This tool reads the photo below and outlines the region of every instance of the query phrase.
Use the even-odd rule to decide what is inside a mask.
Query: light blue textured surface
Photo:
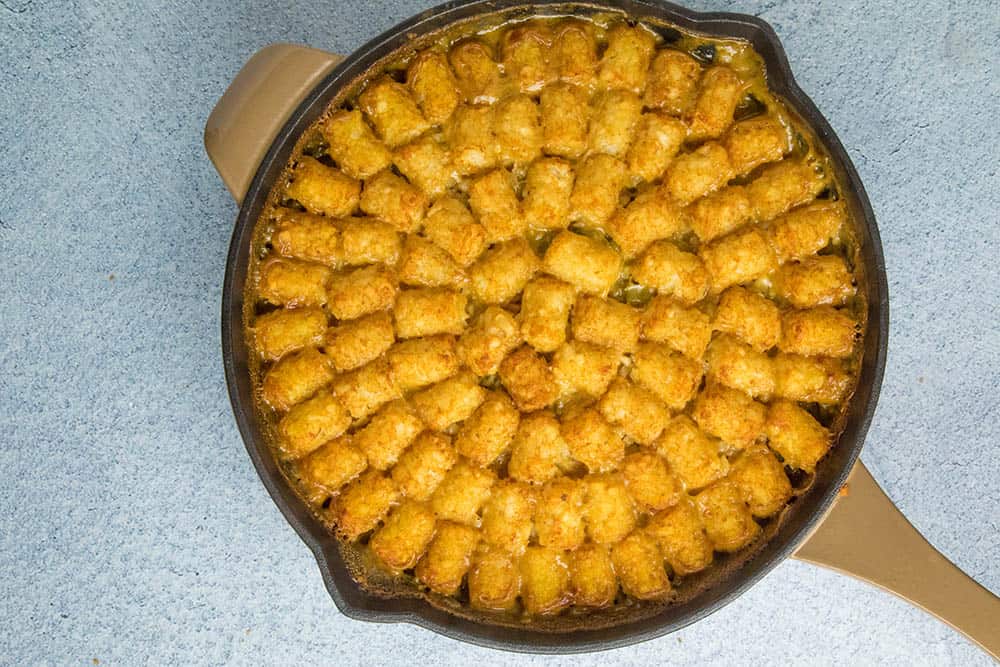
[[[256,477],[231,418],[220,361],[219,306],[225,255],[236,210],[204,154],[200,138],[207,113],[244,61],[258,48],[275,41],[299,42],[344,53],[430,3],[422,1],[203,2],[0,0],[0,287],[0,411],[5,421],[0,454],[0,664],[242,663],[246,664],[542,662],[458,644],[414,627],[365,624],[343,618],[329,600],[309,551],[287,526]],[[798,79],[832,123],[855,161],[880,221],[893,300],[890,354],[881,404],[863,455],[871,470],[915,525],[948,556],[994,591],[1000,591],[1000,474],[1000,331],[994,314],[999,305],[1000,181],[998,177],[1000,12],[991,0],[922,4],[860,0],[815,3],[700,1],[695,7],[757,13],[776,27]],[[576,665],[620,663],[735,664],[988,664],[988,659],[946,626],[890,596],[844,577],[790,560],[736,602],[689,629],[644,645],[561,662]]]

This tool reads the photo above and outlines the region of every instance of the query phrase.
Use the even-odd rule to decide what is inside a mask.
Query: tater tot
[[[496,105],[494,120],[494,130],[501,163],[505,165],[523,165],[529,163],[541,154],[543,137],[538,106],[531,98],[525,95],[507,97]]]
[[[582,86],[591,85],[597,72],[597,47],[592,23],[581,21],[569,20],[555,26],[550,56],[550,60],[555,74],[559,80]]]
[[[504,480],[493,486],[491,495],[484,505],[481,529],[484,540],[494,547],[518,554],[527,546],[532,533],[534,509],[536,502],[535,489],[526,483]]]
[[[383,357],[350,372],[340,375],[333,381],[332,390],[334,395],[348,410],[355,419],[362,419],[371,414],[385,403],[400,397],[401,393],[392,376],[388,363]]]
[[[324,352],[338,372],[342,372],[355,369],[381,356],[393,343],[395,339],[391,316],[386,312],[379,312],[356,320],[345,322],[328,330],[325,337]]]
[[[583,508],[588,538],[596,544],[613,544],[623,539],[636,527],[636,515],[634,506],[620,474],[588,475],[583,481],[586,491]]]
[[[660,177],[674,159],[686,138],[687,127],[680,121],[660,113],[651,112],[643,114],[636,126],[633,141],[628,151],[626,160],[630,178],[637,182],[642,181],[651,182]]]
[[[407,235],[396,271],[401,283],[414,286],[429,287],[458,287],[465,281],[465,273],[446,251],[427,239],[414,235]]]
[[[469,268],[470,289],[473,297],[484,303],[502,304],[515,298],[539,269],[541,264],[528,243],[522,237],[498,244],[482,255],[478,261]]]
[[[286,189],[286,195],[299,203],[310,212],[335,217],[341,217],[349,215],[357,208],[360,200],[361,185],[359,181],[347,175],[338,169],[327,166],[308,156],[301,156],[292,174],[292,180]]]
[[[624,208],[617,210],[605,226],[606,231],[618,245],[625,257],[633,257],[647,248],[652,242],[681,234],[686,228],[686,221],[680,209],[661,190],[651,190],[640,194]]]
[[[656,542],[675,575],[682,576],[703,570],[713,562],[713,546],[705,532],[700,513],[692,501],[685,498],[674,507],[658,513],[652,517],[645,530]]]
[[[696,360],[701,360],[710,341],[713,331],[710,317],[699,309],[686,307],[669,296],[659,295],[651,300],[642,316],[641,338],[647,341],[664,344],[690,358]]]
[[[622,472],[626,489],[639,510],[645,512],[655,512],[670,507],[679,502],[683,490],[677,479],[672,475],[661,457],[649,451],[640,451],[627,455],[622,464]]]
[[[743,392],[711,382],[698,397],[692,412],[692,417],[704,431],[719,438],[729,447],[741,450],[751,445],[763,435],[767,409],[766,406],[755,401]]]
[[[733,285],[745,283],[764,277],[777,268],[777,259],[765,236],[759,229],[753,227],[726,236],[700,248],[699,254],[711,278],[711,293],[718,293]]]
[[[425,218],[424,235],[447,252],[461,267],[468,267],[487,247],[486,231],[475,219],[463,203],[454,196],[445,196],[435,201],[431,206]]]
[[[745,190],[742,186],[728,186],[693,203],[687,210],[690,226],[703,244],[725,235],[751,221],[753,217],[753,212]]]
[[[386,355],[394,380],[402,391],[406,392],[441,381],[455,374],[461,368],[454,337],[449,335],[437,335],[423,338],[416,338],[401,342],[391,347]]]
[[[473,527],[446,521],[437,522],[436,533],[424,556],[417,565],[415,572],[416,579],[437,593],[444,595],[455,595],[471,565],[472,555],[479,540],[479,532]]]
[[[670,241],[657,241],[648,247],[638,258],[632,269],[632,276],[638,283],[654,289],[660,294],[670,295],[687,304],[692,304],[703,299],[708,292],[710,283],[710,276],[701,258],[697,255],[683,251]]]
[[[273,257],[263,262],[259,269],[257,287],[258,293],[263,300],[272,304],[294,308],[304,306],[321,306],[327,303],[326,286],[331,279],[332,271],[327,266],[297,260]]]
[[[299,458],[313,451],[323,444],[336,438],[345,432],[351,423],[351,416],[329,392],[320,392],[312,398],[293,406],[278,424],[278,444],[283,454],[289,458]]]
[[[429,129],[430,125],[422,115],[416,103],[405,86],[386,76],[369,84],[357,99],[361,109],[374,126],[377,133],[391,149],[412,141]]]
[[[544,88],[540,96],[540,109],[543,138],[543,149],[546,154],[573,159],[580,157],[587,150],[587,142],[589,115],[589,96],[583,88],[569,84],[554,84]]]
[[[840,360],[779,353],[773,358],[776,380],[775,395],[792,401],[813,402],[824,404],[835,404],[841,402],[850,390],[852,385],[852,377]]]
[[[451,148],[452,163],[459,175],[470,175],[490,168],[498,162],[498,152],[493,130],[494,120],[494,108],[489,106],[479,106],[461,105],[454,112],[446,127],[446,136]]]
[[[731,334],[738,337],[759,351],[766,351],[778,344],[781,336],[781,315],[777,305],[765,297],[742,287],[733,286],[727,289],[721,295],[713,322],[713,328],[718,331]]]
[[[566,339],[566,331],[570,312],[576,298],[576,292],[572,285],[544,276],[533,280],[524,287],[519,316],[522,335],[525,341],[540,352],[551,352],[558,348]]]
[[[613,567],[608,548],[603,545],[587,544],[566,555],[569,566],[573,602],[575,606],[598,608],[610,606],[614,601],[618,591],[618,580]]]
[[[740,175],[748,173],[761,164],[781,160],[791,149],[788,131],[777,119],[768,116],[739,121],[732,127],[722,142],[726,149],[735,172]]]
[[[367,467],[366,457],[346,436],[331,441],[312,452],[297,464],[297,471],[304,481],[326,493],[336,493],[348,483],[358,477]]]
[[[565,477],[559,477],[545,484],[539,492],[534,515],[534,525],[540,546],[561,550],[570,550],[579,547],[586,539],[586,530],[584,520],[584,502],[586,495],[586,487],[583,482]]]
[[[541,409],[555,401],[559,394],[559,389],[552,372],[545,360],[529,346],[524,345],[504,359],[499,368],[499,374],[501,381],[521,411],[528,412]]]
[[[496,373],[504,357],[521,343],[521,336],[518,324],[512,314],[496,306],[489,306],[481,313],[473,324],[462,335],[458,344],[458,354],[464,364],[477,375],[483,376]]]
[[[770,240],[781,262],[808,257],[826,247],[832,239],[838,238],[840,231],[846,220],[846,211],[842,202],[818,202],[794,210],[774,220],[769,231]]]
[[[791,496],[792,488],[789,480],[782,465],[767,447],[762,446],[751,451],[744,452],[733,465],[729,478],[743,494],[753,515],[759,518],[765,518],[773,515],[783,508]]]
[[[489,549],[475,554],[468,575],[468,581],[470,604],[475,609],[494,611],[508,610],[514,606],[521,587],[521,576],[516,564],[509,553],[498,549]]]
[[[393,225],[402,232],[415,232],[420,226],[424,218],[429,201],[426,195],[417,188],[391,172],[386,170],[367,180],[360,201],[361,210]]]
[[[782,352],[807,356],[820,356],[846,358],[853,354],[855,340],[858,336],[858,323],[847,313],[828,306],[820,306],[812,309],[788,311],[782,315],[782,336],[778,346]]]
[[[617,469],[625,455],[625,444],[608,422],[596,408],[588,407],[565,414],[562,419],[560,431],[568,446],[570,454],[573,458],[586,466],[589,472],[594,473],[611,471]]]
[[[409,499],[417,501],[428,501],[447,473],[457,462],[458,455],[447,436],[430,432],[422,432],[413,443],[400,457],[396,465],[392,468],[391,475],[401,494]]]
[[[286,209],[280,209],[274,229],[271,235],[271,242],[275,252],[284,256],[336,266],[341,260],[340,233],[338,226],[330,219],[322,216]]]
[[[571,197],[571,218],[592,226],[601,226],[614,214],[618,207],[621,191],[625,185],[627,168],[623,162],[612,156],[604,154],[590,155],[578,165],[574,187]]]
[[[276,360],[288,353],[307,347],[320,344],[327,328],[327,317],[320,308],[308,308],[281,309],[255,317],[252,328],[255,349],[262,359],[269,361]]]
[[[526,230],[527,225],[520,215],[519,202],[514,187],[514,176],[505,169],[497,169],[475,179],[469,186],[469,204],[472,211],[485,229],[488,243],[494,243],[511,239],[522,235]]]
[[[627,594],[639,600],[655,600],[665,598],[670,592],[671,586],[664,567],[664,557],[655,540],[642,531],[636,530],[624,540],[613,546],[611,552],[614,568],[620,579],[622,590]]]
[[[663,186],[668,194],[681,206],[685,206],[725,185],[734,175],[725,150],[721,145],[715,142],[708,142],[690,152],[677,156],[670,165],[664,177]]]
[[[376,138],[372,130],[365,121],[360,110],[347,111],[342,110],[334,113],[320,125],[319,130],[328,144],[328,154],[348,176],[358,179],[365,179],[388,167],[391,161],[391,153],[387,147]]]
[[[500,53],[505,75],[511,78],[522,92],[536,92],[555,79],[555,74],[549,62],[548,56],[551,46],[551,35],[545,23],[528,23],[512,27],[504,32],[501,38]]]
[[[826,186],[825,179],[815,166],[804,161],[792,160],[784,160],[775,164],[765,167],[758,177],[746,186],[748,196],[758,221],[768,221],[797,206],[812,201]]]
[[[690,492],[700,489],[725,476],[729,470],[728,460],[720,454],[718,443],[714,442],[686,415],[679,415],[668,423],[654,446],[658,453],[666,459],[672,471]]]
[[[804,259],[800,262],[791,262],[785,264],[774,273],[773,282],[775,294],[797,308],[807,308],[820,305],[843,305],[855,292],[852,273],[840,256],[818,256]]]
[[[641,99],[634,93],[624,90],[609,90],[599,95],[595,101],[588,132],[588,147],[591,153],[602,153],[624,158],[632,142],[636,127],[640,119],[642,108]]]
[[[334,503],[333,514],[338,533],[343,537],[352,541],[374,528],[389,512],[399,499],[399,493],[392,479],[385,477],[381,471],[371,470],[346,487]]]
[[[389,514],[382,527],[375,531],[369,543],[369,547],[382,565],[391,572],[397,573],[414,566],[427,548],[434,534],[436,520],[433,512],[422,504],[410,501],[404,501]]]
[[[572,335],[578,340],[610,348],[619,352],[633,351],[638,341],[642,315],[641,311],[618,301],[586,294],[582,294],[577,299],[573,309],[571,321]]]
[[[528,168],[525,179],[523,200],[521,204],[521,217],[526,226],[536,229],[563,229],[569,224],[570,201],[574,180],[574,173],[570,163],[558,158],[545,158],[533,162]]]
[[[334,372],[325,356],[314,348],[307,348],[284,356],[266,372],[262,385],[262,397],[271,407],[279,411],[284,411],[307,398],[333,380]]]
[[[641,95],[646,85],[647,72],[655,46],[656,40],[652,32],[642,26],[630,27],[624,24],[613,27],[607,34],[607,47],[600,62],[599,77],[600,83],[609,88],[627,90]]]
[[[568,397],[578,393],[596,398],[602,395],[616,374],[620,361],[620,353],[612,349],[579,341],[569,341],[555,351],[552,361],[552,370],[562,396]]]
[[[483,467],[490,465],[509,450],[520,421],[520,414],[506,396],[498,392],[491,392],[489,396],[463,424],[455,438],[455,445],[458,452],[474,464]]]
[[[477,39],[468,39],[455,44],[450,50],[448,58],[456,77],[460,90],[469,103],[491,103],[497,100],[503,92],[500,68],[493,55],[492,48]]]
[[[708,365],[707,377],[726,386],[743,391],[751,396],[765,401],[770,399],[775,387],[775,374],[772,360],[765,354],[756,350],[731,335],[724,334],[715,338],[709,347],[706,360]]]
[[[393,154],[393,162],[399,170],[411,183],[419,188],[429,197],[441,196],[454,181],[449,150],[435,138],[430,136],[425,136],[398,148]]]
[[[476,527],[479,521],[478,513],[489,497],[491,488],[496,481],[496,476],[493,471],[459,461],[448,473],[432,495],[430,505],[436,515],[441,519]]]
[[[598,409],[604,418],[632,440],[644,444],[650,444],[659,436],[670,417],[670,410],[649,391],[621,377],[613,377],[606,391],[597,404]]]
[[[472,415],[486,397],[487,392],[478,383],[476,376],[471,373],[463,371],[412,396],[412,402],[423,421],[432,429],[442,431],[457,422],[463,421]]]
[[[655,343],[643,342],[638,344],[636,351],[633,356],[634,364],[631,374],[631,379],[651,392],[672,409],[681,410],[695,396],[702,379],[702,364],[670,350],[668,347]]]
[[[508,475],[515,480],[539,484],[547,481],[558,475],[562,469],[571,463],[568,446],[561,434],[559,421],[550,413],[544,411],[524,416],[515,435],[508,467]]]
[[[521,597],[525,612],[531,615],[545,615],[554,614],[571,603],[570,590],[569,569],[562,554],[556,549],[540,547],[529,547],[519,559],[518,566],[522,582]]]
[[[720,136],[732,125],[736,108],[743,96],[746,86],[732,69],[725,66],[715,66],[706,70],[702,76],[699,92],[693,107],[689,109],[685,116],[689,129],[689,140],[711,139]]]
[[[761,531],[760,526],[755,522],[739,488],[727,480],[723,480],[700,492],[694,500],[701,513],[707,535],[716,550],[726,552],[735,551],[751,542]]]
[[[449,118],[459,102],[457,83],[446,58],[442,54],[431,51],[422,51],[413,60],[408,67],[406,80],[412,94],[427,121],[436,125],[442,124]]]
[[[370,218],[348,218],[338,222],[341,230],[342,258],[345,264],[356,265],[379,263],[390,265],[397,261],[401,248],[399,234],[393,225]]]
[[[813,473],[818,462],[826,453],[830,446],[830,433],[807,412],[792,402],[781,400],[771,404],[767,412],[766,431],[770,447],[780,455],[787,466]]]
[[[442,333],[461,334],[464,330],[467,317],[466,309],[467,299],[465,295],[459,292],[437,288],[424,288],[401,291],[396,298],[393,311],[397,337],[402,338],[409,338],[434,335]]]
[[[567,231],[562,231],[552,241],[543,258],[543,267],[546,272],[560,279],[575,285],[581,290],[587,293],[604,296],[618,279],[622,263],[621,256],[607,243]]]
[[[409,408],[404,401],[394,401],[382,407],[371,419],[368,424],[355,434],[354,443],[366,456],[370,465],[375,468],[385,470],[395,465],[402,454],[413,442],[423,429],[423,423]]]
[[[645,93],[644,102],[647,107],[660,109],[669,114],[678,116],[688,111],[695,100],[698,84],[702,74],[702,69],[699,63],[687,54],[677,50],[667,48],[658,50],[652,60],[648,74],[647,87]]]
[[[380,266],[374,265],[345,273],[334,275],[328,289],[327,306],[331,314],[339,320],[348,320],[389,308],[392,304],[396,294],[395,274]]]

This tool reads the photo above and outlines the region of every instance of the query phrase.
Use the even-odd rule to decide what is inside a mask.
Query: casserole
[[[604,5],[592,3],[551,3],[479,2],[450,3],[424,13],[385,33],[336,66],[332,56],[300,47],[279,45],[263,50],[248,63],[214,111],[206,129],[206,147],[228,187],[242,205],[229,254],[223,304],[224,359],[234,411],[249,452],[267,488],[287,518],[315,553],[329,591],[343,613],[367,620],[410,621],[460,639],[513,650],[563,652],[611,648],[662,635],[705,616],[738,595],[788,555],[850,571],[896,592],[940,615],[995,651],[996,597],[964,576],[931,548],[898,513],[857,460],[876,403],[885,360],[888,326],[888,297],[880,243],[874,217],[861,184],[842,146],[818,111],[795,84],[774,32],[760,20],[739,15],[697,14],[662,3],[625,1]],[[510,18],[539,14],[586,12],[620,10],[631,18],[671,24],[708,35],[748,40],[766,63],[771,89],[810,125],[831,156],[839,181],[848,185],[844,198],[862,228],[861,251],[867,282],[868,324],[860,381],[839,443],[820,464],[812,488],[793,506],[777,532],[749,562],[715,569],[697,593],[650,616],[638,616],[606,628],[561,622],[513,629],[455,617],[415,599],[377,597],[363,591],[354,581],[334,538],[317,522],[285,482],[270,453],[253,409],[247,353],[242,333],[243,294],[253,228],[268,195],[300,137],[340,91],[413,38],[454,23],[497,13]],[[895,561],[884,556],[891,547],[900,557]],[[930,575],[930,564],[942,569],[940,574]],[[828,512],[831,516],[810,536]],[[919,563],[917,554],[926,554],[925,563]]]

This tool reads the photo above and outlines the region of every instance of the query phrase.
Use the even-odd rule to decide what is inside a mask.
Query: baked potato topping
[[[307,136],[259,223],[260,237],[248,290],[247,341],[253,351],[261,416],[272,428],[275,456],[308,503],[344,540],[358,544],[383,573],[414,582],[430,595],[456,596],[471,608],[530,616],[608,607],[623,599],[666,601],[682,578],[709,567],[718,553],[739,551],[760,540],[837,440],[840,415],[854,388],[865,322],[851,221],[829,166],[813,137],[766,88],[761,61],[747,44],[683,36],[669,42],[662,32],[614,19],[559,19],[526,21],[438,41],[362,83],[349,102],[332,109]]]

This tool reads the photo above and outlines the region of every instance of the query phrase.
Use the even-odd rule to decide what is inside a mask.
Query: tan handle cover
[[[255,53],[240,71],[218,102],[207,120],[204,137],[206,151],[237,204],[241,204],[260,163],[278,133],[300,102],[343,57],[307,47],[293,44],[273,44]]]
[[[995,659],[1000,659],[1000,599],[967,575],[926,541],[888,498],[862,463],[858,460],[841,495],[826,518],[795,554],[795,558],[830,568],[856,577],[889,591],[932,614],[961,632],[984,649]]]

